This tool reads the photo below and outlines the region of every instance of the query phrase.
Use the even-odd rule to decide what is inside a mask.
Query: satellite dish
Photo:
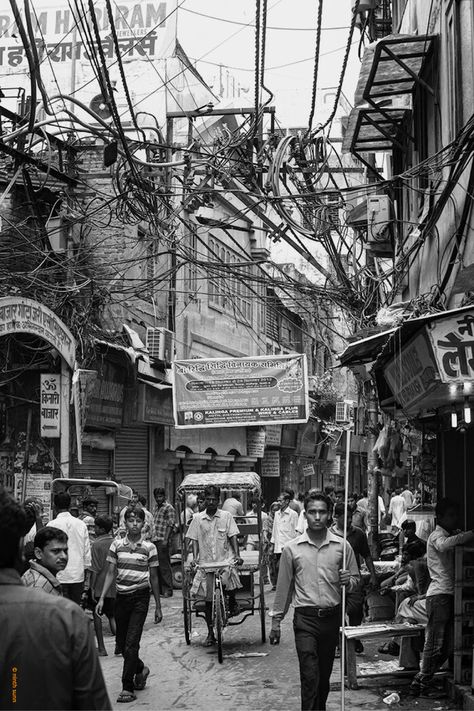
[[[92,99],[89,105],[90,109],[99,116],[103,119],[107,119],[111,117],[112,113],[109,107],[102,94],[98,94]]]

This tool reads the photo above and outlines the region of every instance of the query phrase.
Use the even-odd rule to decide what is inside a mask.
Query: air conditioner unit
[[[173,359],[174,343],[174,333],[166,328],[158,327],[149,327],[146,331],[146,347],[148,350],[150,358],[166,362],[171,363]]]
[[[335,421],[342,423],[347,423],[351,421],[353,416],[353,401],[337,401],[336,404]]]

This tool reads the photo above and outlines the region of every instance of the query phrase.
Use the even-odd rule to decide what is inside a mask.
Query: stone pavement
[[[141,656],[151,671],[145,690],[137,693],[137,701],[125,705],[115,703],[121,688],[120,679],[123,658],[114,656],[114,638],[109,635],[106,620],[104,624],[106,647],[110,656],[101,658],[102,667],[114,709],[165,711],[176,709],[192,709],[196,711],[299,711],[300,704],[298,668],[291,623],[291,610],[282,627],[282,640],[279,646],[262,645],[260,639],[260,621],[258,616],[248,618],[242,625],[229,628],[225,631],[225,656],[237,653],[262,652],[267,656],[242,658],[225,658],[222,665],[218,664],[216,650],[202,647],[206,632],[204,620],[198,620],[193,629],[191,646],[186,646],[183,630],[181,593],[176,590],[173,597],[162,600],[164,619],[160,625],[153,625],[154,603],[152,599],[142,639]],[[403,699],[403,688],[401,682],[386,677],[377,682],[367,680],[359,690],[346,690],[344,707],[350,711],[370,711],[378,709],[405,709],[409,711],[438,711],[456,707],[447,700],[438,701]],[[327,707],[328,711],[339,711],[341,704],[339,663],[336,661],[331,684],[332,688]],[[402,701],[399,705],[386,706],[381,699],[390,691],[401,691]],[[377,655],[376,646],[372,642],[372,649],[369,644],[364,658],[371,659]],[[274,594],[268,593],[266,602],[271,606]],[[268,618],[268,632],[271,626]]]

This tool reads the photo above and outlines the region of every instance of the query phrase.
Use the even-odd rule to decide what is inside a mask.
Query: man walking
[[[327,529],[330,510],[330,501],[323,493],[313,493],[305,499],[305,512],[308,526],[305,533],[286,544],[281,557],[276,593],[272,614],[271,644],[280,644],[280,625],[288,610],[291,599],[295,608],[294,625],[295,640],[299,663],[301,684],[301,707],[303,711],[325,711],[336,647],[338,643],[341,618],[341,587],[346,585],[349,592],[355,588],[360,577],[354,553],[350,544]],[[346,568],[343,569],[344,546],[346,555]]]
[[[98,500],[93,497],[89,496],[83,499],[82,505],[83,511],[79,518],[86,524],[88,531],[89,539],[91,546],[95,538],[95,518],[97,513],[98,505]]]
[[[50,711],[81,710],[99,710],[108,711],[112,709],[107,693],[93,637],[92,626],[80,607],[68,600],[22,584],[17,570],[22,558],[22,539],[29,527],[24,508],[5,492],[0,492],[0,619],[2,634],[0,649],[0,709],[8,711],[42,709]]]
[[[474,531],[463,532],[455,534],[457,524],[458,512],[457,504],[449,499],[445,498],[438,501],[435,508],[437,524],[435,530],[430,534],[427,544],[427,563],[431,582],[426,593],[426,609],[428,620],[425,635],[425,641],[420,672],[415,677],[410,688],[415,695],[433,696],[437,693],[433,683],[434,674],[438,671],[447,659],[451,651],[454,614],[454,547],[474,541]]]
[[[68,561],[68,542],[67,535],[60,529],[52,527],[43,527],[36,534],[34,540],[34,553],[35,559],[30,561],[30,568],[23,574],[22,579],[23,584],[29,587],[39,588],[50,594],[61,596],[62,592],[60,583],[56,576],[58,572],[64,570]]]
[[[407,506],[404,498],[401,494],[401,489],[396,487],[394,496],[391,498],[389,506],[389,514],[391,514],[391,522],[392,530],[394,533],[398,532],[401,528],[402,523],[406,520],[406,516]]]
[[[176,522],[176,516],[174,507],[166,500],[165,490],[161,487],[156,487],[153,492],[156,504],[153,510],[154,537],[153,542],[157,549],[159,564],[158,572],[160,585],[161,594],[165,597],[171,597],[173,593],[172,577],[170,557],[170,546]]]
[[[150,670],[139,657],[140,641],[149,606],[150,596],[150,585],[155,601],[155,624],[161,622],[162,616],[157,569],[158,565],[158,558],[155,546],[150,541],[143,539],[141,534],[145,521],[144,511],[140,508],[129,509],[125,512],[124,518],[127,531],[125,538],[115,538],[110,547],[107,559],[109,564],[101,594],[96,607],[96,614],[102,615],[106,595],[115,578],[117,591],[115,607],[116,633],[116,642],[123,655],[122,690],[117,700],[120,703],[128,703],[137,699],[134,691],[144,689]]]
[[[280,505],[280,509],[275,512],[271,542],[273,548],[272,552],[275,557],[276,570],[278,571],[281,555],[283,550],[286,545],[297,536],[298,514],[290,506],[291,496],[285,491],[279,495],[278,501]]]
[[[57,576],[62,586],[63,595],[80,605],[82,600],[87,600],[89,586],[91,559],[90,543],[87,526],[84,521],[72,516],[69,510],[71,498],[67,492],[60,492],[54,496],[54,506],[58,516],[52,521],[48,522],[47,526],[51,526],[63,530],[68,538],[68,562],[64,570],[58,572]]]

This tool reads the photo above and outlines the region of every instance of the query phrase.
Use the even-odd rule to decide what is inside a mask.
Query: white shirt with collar
[[[298,514],[288,506],[284,511],[279,510],[275,512],[271,542],[274,546],[274,553],[280,555],[286,544],[297,536]]]
[[[53,526],[65,532],[68,537],[68,563],[66,567],[63,571],[59,571],[56,576],[60,583],[70,584],[73,583],[83,583],[85,576],[85,569],[91,567],[91,553],[90,544],[87,526],[82,520],[73,516],[67,511],[58,514],[56,518],[48,522],[47,526]]]
[[[446,595],[454,595],[454,552],[455,546],[474,541],[474,534],[470,531],[451,535],[448,531],[438,524],[433,532],[429,536],[427,544],[427,564],[431,582],[426,593],[426,597],[443,594]]]

